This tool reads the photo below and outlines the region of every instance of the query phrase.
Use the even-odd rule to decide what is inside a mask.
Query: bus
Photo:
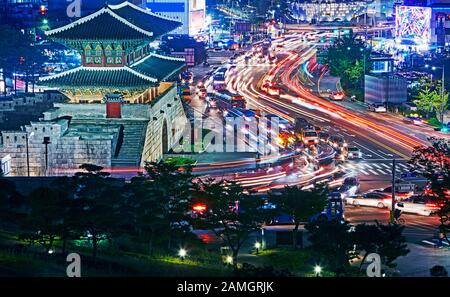
[[[234,108],[241,108],[245,109],[246,107],[246,102],[244,98],[244,97],[239,94],[235,93],[231,93],[230,91],[226,90],[220,90],[216,92],[214,98],[216,102],[216,107],[221,110],[226,110]]]

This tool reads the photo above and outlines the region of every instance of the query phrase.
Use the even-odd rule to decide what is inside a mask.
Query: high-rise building
[[[196,35],[206,28],[206,5],[205,0],[147,0],[146,5],[152,12],[169,17],[181,22],[183,25],[173,32],[176,34],[184,34],[192,36]]]

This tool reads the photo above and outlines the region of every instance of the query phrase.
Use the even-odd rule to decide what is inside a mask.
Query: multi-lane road
[[[444,136],[430,128],[424,127],[409,126],[401,121],[398,117],[388,114],[384,115],[372,114],[366,110],[340,103],[331,102],[319,96],[317,90],[317,78],[312,78],[307,84],[301,79],[305,75],[300,75],[304,65],[315,53],[315,47],[306,41],[300,33],[287,38],[274,41],[283,44],[283,50],[278,53],[278,61],[275,65],[251,63],[247,65],[242,61],[228,77],[228,88],[239,93],[245,97],[251,108],[262,110],[268,113],[274,113],[292,121],[297,117],[303,117],[325,130],[331,135],[336,134],[342,135],[346,139],[350,146],[358,147],[362,153],[362,158],[358,160],[350,160],[338,166],[344,170],[351,171],[360,178],[362,191],[383,187],[390,184],[392,177],[392,158],[397,160],[395,171],[397,175],[409,170],[408,160],[414,148],[418,146],[428,145],[427,136]],[[412,250],[422,249],[431,253],[430,259],[448,265],[448,252],[437,252],[434,247],[437,227],[439,223],[438,218],[403,214],[406,221],[404,234]],[[387,223],[389,219],[389,210],[364,207],[347,207],[346,212],[346,218],[352,223],[373,223],[377,221]],[[263,80],[277,81],[281,89],[281,95],[277,97],[270,96],[260,90]],[[423,268],[403,261],[401,267],[410,272],[417,271]]]

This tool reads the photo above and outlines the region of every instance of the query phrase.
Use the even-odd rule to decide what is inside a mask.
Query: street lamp
[[[44,139],[43,143],[45,146],[45,174],[47,177],[48,165],[48,144],[51,144],[50,137],[44,137]]]
[[[187,255],[187,251],[183,248],[181,248],[178,253],[179,256],[183,261],[186,256]]]
[[[320,276],[320,275],[322,271],[322,270],[321,266],[317,265],[314,267],[314,272],[316,276]]]
[[[29,178],[30,176],[30,168],[29,151],[29,140],[33,135],[34,137],[34,132],[31,132],[29,136],[28,135],[27,131],[25,135],[26,139],[26,151],[27,167],[27,174]]]
[[[259,250],[261,247],[261,243],[260,242],[256,242],[255,244],[256,254],[258,255],[259,254]]]
[[[440,119],[441,124],[443,122],[444,110],[444,103],[445,85],[445,64],[443,64],[442,67],[436,66],[432,66],[432,70],[434,71],[439,68],[440,69],[442,69],[441,88],[440,92],[441,100]]]
[[[226,257],[225,262],[228,264],[232,264],[233,262],[233,257],[229,255],[227,256]]]

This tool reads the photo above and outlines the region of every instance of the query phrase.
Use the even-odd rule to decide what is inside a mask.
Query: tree
[[[38,240],[45,248],[48,253],[53,247],[56,237],[61,234],[63,219],[62,214],[64,210],[64,196],[58,190],[45,187],[41,187],[30,193],[29,197],[30,213],[25,226],[27,226],[30,231],[38,236]]]
[[[162,207],[158,207],[162,212],[162,217],[167,225],[164,226],[168,236],[168,249],[171,249],[173,239],[179,235],[183,241],[185,236],[189,234],[191,230],[190,217],[188,214],[191,204],[192,196],[192,165],[188,164],[180,166],[172,162],[160,162],[156,163],[154,162],[146,163],[145,167],[146,171],[146,176],[151,183],[151,195],[160,200]],[[149,199],[154,199],[150,197]]]
[[[431,191],[429,198],[435,203],[438,208],[435,212],[440,218],[439,232],[443,234],[446,241],[450,244],[450,241],[448,237],[450,230],[450,149],[450,140],[431,137],[429,140],[431,142],[431,146],[427,147],[418,147],[414,149],[411,160],[408,162],[413,166],[415,171],[420,173],[429,180]]]
[[[436,100],[436,96],[440,96],[437,94],[436,90],[432,90],[428,87],[426,87],[419,91],[415,101],[414,102],[417,106],[419,110],[424,112],[426,113],[426,117],[429,118],[434,109],[434,103]]]
[[[237,266],[237,257],[242,246],[249,237],[251,233],[260,230],[266,214],[262,208],[264,201],[247,192],[239,185],[234,182],[222,180],[218,181],[210,179],[200,180],[196,185],[196,194],[199,200],[204,202],[207,206],[208,210],[199,216],[196,221],[196,225],[201,228],[206,228],[211,230],[232,250],[233,264]]]
[[[301,223],[308,222],[312,216],[323,211],[327,203],[327,189],[318,185],[311,190],[303,190],[297,186],[286,186],[282,194],[281,195],[271,194],[270,193],[269,200],[277,206],[277,212],[287,214],[293,218],[295,226],[293,230],[293,244],[294,248],[297,248],[297,235],[299,226]]]
[[[148,249],[150,256],[153,252],[154,244],[157,239],[161,240],[166,238],[170,230],[170,222],[165,216],[165,202],[158,194],[157,186],[149,179],[141,175],[132,179],[130,183],[125,186],[125,189],[123,213],[129,223],[129,229],[133,230],[131,235],[134,235],[148,244]]]
[[[84,164],[79,167],[85,171],[76,173],[74,178],[77,186],[75,204],[73,208],[73,213],[78,215],[80,219],[76,222],[77,224],[76,229],[80,232],[87,232],[87,237],[92,241],[93,257],[95,262],[97,256],[98,244],[100,240],[105,239],[112,240],[111,236],[121,222],[120,209],[120,204],[122,201],[122,184],[117,180],[110,178],[108,173],[102,171],[103,167],[89,164]]]
[[[419,82],[418,86],[414,92],[414,102],[417,106],[419,110],[424,111],[428,119],[433,112],[434,112],[439,121],[443,124],[443,116],[448,107],[448,92],[441,92],[442,88],[442,84],[440,80],[436,80],[432,81],[427,78],[422,78]]]
[[[448,102],[449,96],[448,92],[444,92],[444,93],[433,97],[433,107],[436,112],[436,116],[441,124],[445,123],[444,122],[444,114],[448,107]]]
[[[310,234],[308,239],[311,244],[311,249],[319,254],[321,258],[321,262],[326,263],[329,270],[333,272],[338,276],[346,272],[350,266],[350,261],[358,256],[357,255],[354,249],[354,242],[353,237],[350,231],[350,226],[348,222],[341,222],[337,220],[332,220],[328,221],[324,220],[317,220],[317,221],[307,224],[306,227]]]
[[[369,253],[376,253],[380,255],[383,264],[389,267],[395,267],[396,265],[394,262],[398,257],[407,255],[409,251],[406,244],[406,239],[402,234],[404,226],[393,224],[383,225],[378,222],[374,225],[360,224],[356,225],[353,234],[354,242],[358,253],[365,252],[364,256],[361,262],[361,267]]]

